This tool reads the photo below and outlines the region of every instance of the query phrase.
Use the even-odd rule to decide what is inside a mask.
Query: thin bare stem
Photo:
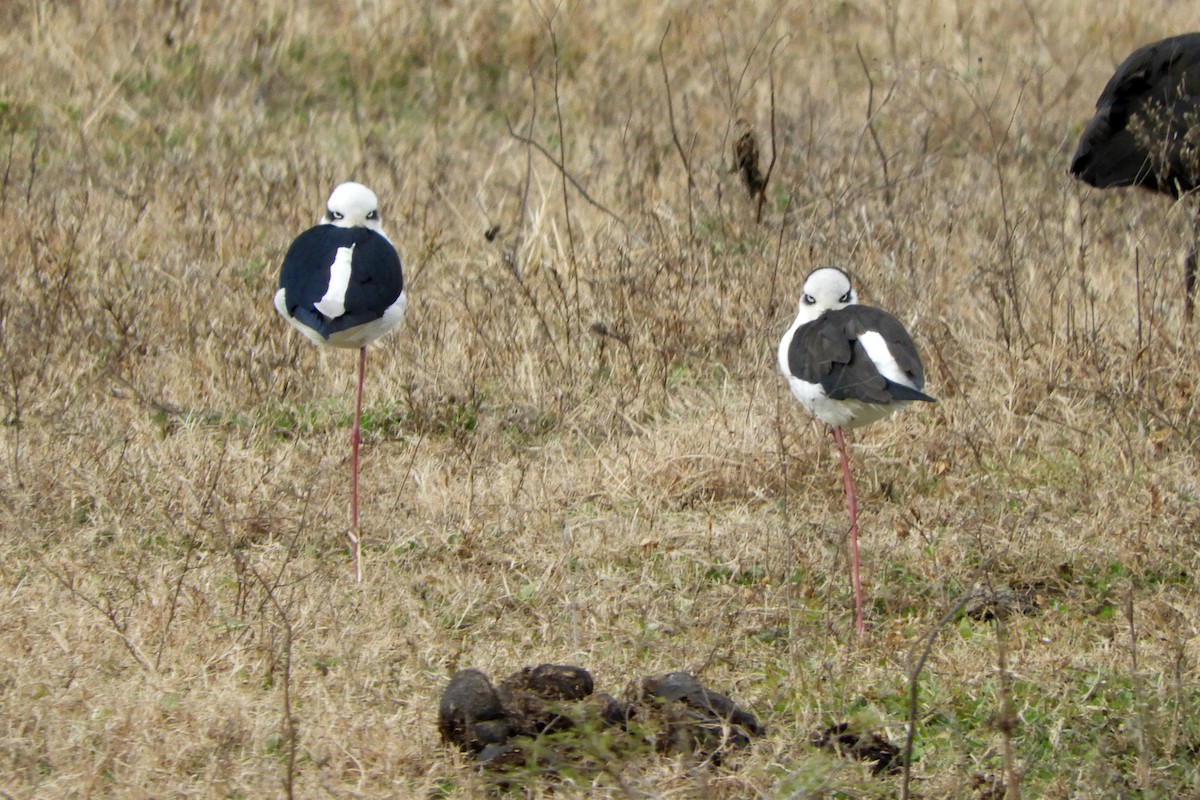
[[[1132,688],[1134,693],[1136,727],[1134,732],[1136,748],[1138,753],[1137,771],[1140,787],[1145,796],[1152,796],[1151,772],[1149,765],[1149,745],[1147,739],[1147,724],[1144,701],[1144,689],[1139,668],[1138,632],[1135,620],[1134,583],[1131,578],[1127,589],[1125,611],[1129,634],[1129,646]]]
[[[871,73],[860,47],[856,44],[855,49],[868,84],[868,91],[866,125],[880,161],[884,184],[884,198],[890,214],[893,204],[892,182],[889,174],[889,158],[884,150],[875,125],[875,117],[877,112],[874,105],[875,87]],[[891,95],[891,90],[881,106],[886,104]]]
[[[552,20],[547,20],[546,24],[551,42],[553,57],[553,93],[555,105],[555,116],[557,125],[560,163],[565,165],[567,161],[567,138],[565,134],[560,91],[561,69],[558,43]],[[570,195],[567,185],[567,171],[561,168],[560,173],[562,183],[564,214],[567,235],[569,260],[574,269],[576,262],[575,244],[570,205]]]
[[[770,124],[771,157],[763,177],[761,190],[759,194],[756,212],[756,222],[761,224],[764,210],[767,189],[778,158],[778,147],[776,113],[776,90],[774,72],[774,58],[779,45],[789,37],[785,36],[777,40],[771,51],[768,61],[768,75],[770,106],[769,110]],[[787,203],[791,204],[791,196]]]
[[[996,652],[1000,698],[999,702],[1000,706],[996,719],[996,725],[1001,734],[1003,745],[1003,758],[1005,778],[1005,800],[1021,800],[1020,779],[1016,767],[1014,738],[1019,720],[1014,706],[1013,697],[1012,675],[1008,667],[1008,637],[1004,611],[998,608],[992,617],[996,632]]]
[[[669,21],[659,42],[658,53],[666,93],[666,101],[669,125],[674,145],[684,167],[687,179],[687,197],[689,234],[688,239],[689,243],[693,242],[695,236],[694,223],[694,199],[695,179],[691,164],[686,151],[680,140],[676,126],[669,72],[667,68],[664,50],[664,43],[672,27]]]
[[[524,176],[521,193],[521,199],[514,228],[518,233],[509,247],[506,260],[514,275],[519,276],[520,271],[516,256],[525,237],[525,231],[528,209],[528,201],[532,183],[533,143],[533,135],[537,114],[537,82],[535,72],[531,66],[529,73],[531,92],[531,109],[527,135],[525,139],[526,153]]]
[[[278,581],[269,584],[257,570],[250,566],[250,571],[262,588],[278,616],[283,635],[282,652],[283,661],[282,692],[282,709],[281,732],[284,749],[284,773],[281,779],[286,797],[290,800],[294,797],[298,730],[295,717],[292,712],[291,691],[291,668],[294,627],[287,611],[276,596]]]
[[[977,570],[967,589],[919,641],[915,642],[909,654],[909,662],[913,664],[913,657],[919,650],[920,654],[909,673],[909,691],[907,733],[902,755],[902,769],[901,800],[909,800],[910,794],[912,755],[914,746],[919,704],[919,678],[930,655],[938,635],[963,609],[971,598],[975,588],[981,578],[992,566],[995,558],[988,558]]]
[[[554,165],[562,174],[564,179],[570,183],[588,203],[617,222],[626,230],[630,230],[629,225],[617,214],[592,197],[587,191],[546,148],[528,136],[523,135],[515,131],[509,121],[507,125],[510,136],[514,139],[535,149]],[[640,242],[645,243],[640,237],[636,237]]]

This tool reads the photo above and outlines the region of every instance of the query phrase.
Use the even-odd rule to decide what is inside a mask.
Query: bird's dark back
[[[312,227],[296,238],[285,256],[280,275],[280,286],[287,290],[286,300],[289,312],[326,336],[330,333],[354,327],[377,318],[398,298],[404,287],[400,259],[393,246],[383,235],[366,228],[344,228],[324,224]],[[336,320],[325,320],[313,308],[323,298],[329,286],[331,268],[339,248],[354,248],[352,277],[347,287],[345,297],[345,314]]]
[[[919,391],[924,385],[924,371],[915,345],[902,324],[894,317],[883,310],[868,306],[852,305],[841,309],[827,311],[817,319],[798,328],[788,349],[788,358],[791,374],[806,382],[821,384],[828,396],[834,399],[855,399],[872,403],[918,400],[933,401]],[[874,332],[884,340],[897,364],[916,390],[894,383],[880,375],[859,340],[866,332]]]

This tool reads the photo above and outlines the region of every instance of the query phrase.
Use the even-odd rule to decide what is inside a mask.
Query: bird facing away
[[[1096,113],[1084,130],[1069,167],[1069,174],[1096,188],[1136,186],[1177,199],[1200,186],[1200,33],[1188,33],[1157,41],[1137,49],[1118,66],[1096,102]],[[1194,227],[1193,244],[1185,261],[1185,315],[1189,320],[1193,314],[1196,273],[1196,231]]]
[[[813,271],[805,280],[796,319],[780,341],[777,361],[795,397],[811,414],[832,427],[839,451],[850,526],[852,581],[855,603],[855,628],[861,636],[864,632],[858,541],[857,504],[843,433],[844,428],[857,428],[877,421],[912,401],[937,402],[921,391],[924,384],[923,368],[915,345],[899,320],[877,308],[859,305],[848,274],[837,268],[825,267]]]
[[[362,184],[351,182],[339,184],[328,198],[327,209],[319,224],[299,235],[288,249],[281,267],[279,287],[274,299],[277,310],[289,323],[317,345],[359,349],[358,379],[351,442],[351,525],[348,535],[357,579],[362,579],[358,514],[358,461],[361,411],[367,345],[397,327],[403,319],[407,303],[399,255],[381,228],[376,194]]]

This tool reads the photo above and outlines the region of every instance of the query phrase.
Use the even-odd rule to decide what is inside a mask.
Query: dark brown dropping
[[[633,691],[628,718],[655,719],[663,733],[655,744],[662,751],[708,756],[719,762],[722,753],[731,749],[748,746],[751,737],[764,734],[764,728],[751,713],[743,709],[727,696],[706,687],[691,673],[678,671],[645,678]]]
[[[744,182],[751,197],[757,197],[763,193],[766,187],[766,181],[761,171],[759,150],[756,138],[752,128],[746,120],[740,118],[735,125],[734,160],[736,170],[742,175]]]
[[[543,664],[536,667],[519,670],[501,682],[498,692],[506,709],[513,733],[534,736],[564,730],[574,725],[573,712],[569,707],[591,695],[594,685],[592,677],[584,668],[563,665]]]
[[[860,733],[851,730],[847,722],[833,724],[810,735],[810,743],[818,747],[829,750],[843,757],[872,763],[872,771],[874,775],[898,773],[903,767],[900,748],[876,733]]]
[[[589,672],[583,668],[563,665],[542,664],[532,668],[525,668],[511,675],[502,682],[500,690],[523,690],[531,692],[545,699],[573,701],[589,696],[594,691],[594,681]]]
[[[481,751],[486,745],[505,742],[510,734],[505,710],[498,693],[484,673],[476,669],[465,669],[455,673],[440,699],[438,727],[442,740],[466,750]]]

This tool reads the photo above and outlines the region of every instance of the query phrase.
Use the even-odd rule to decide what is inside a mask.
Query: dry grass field
[[[1092,191],[1066,176],[1067,160],[1111,69],[1137,44],[1200,26],[1200,9],[1186,3],[950,2],[470,3],[21,0],[0,8],[0,217],[5,231],[0,304],[0,798],[526,797],[705,798],[1200,798],[1200,431],[1196,326],[1185,323],[1180,285],[1194,205],[1130,191]],[[759,716],[767,733],[715,765],[614,743],[608,730],[577,731],[578,764],[525,766],[501,781],[438,740],[437,700],[454,670],[474,666],[497,678],[542,661],[583,666],[613,695],[644,675],[687,669]],[[773,355],[809,269],[830,262],[853,271],[864,302],[893,310],[921,347],[936,406],[913,407],[850,437],[860,494],[868,636],[854,636],[842,489],[832,437],[792,400]],[[355,583],[345,537],[354,353],[316,350],[280,320],[270,303],[285,247],[319,216],[331,187],[350,178],[372,186],[405,264],[411,303],[404,327],[369,352],[363,455],[364,583]],[[840,721],[904,745],[910,713],[916,720],[908,780],[811,746],[810,735]],[[749,122],[770,175],[760,215],[732,164],[738,119]]]

